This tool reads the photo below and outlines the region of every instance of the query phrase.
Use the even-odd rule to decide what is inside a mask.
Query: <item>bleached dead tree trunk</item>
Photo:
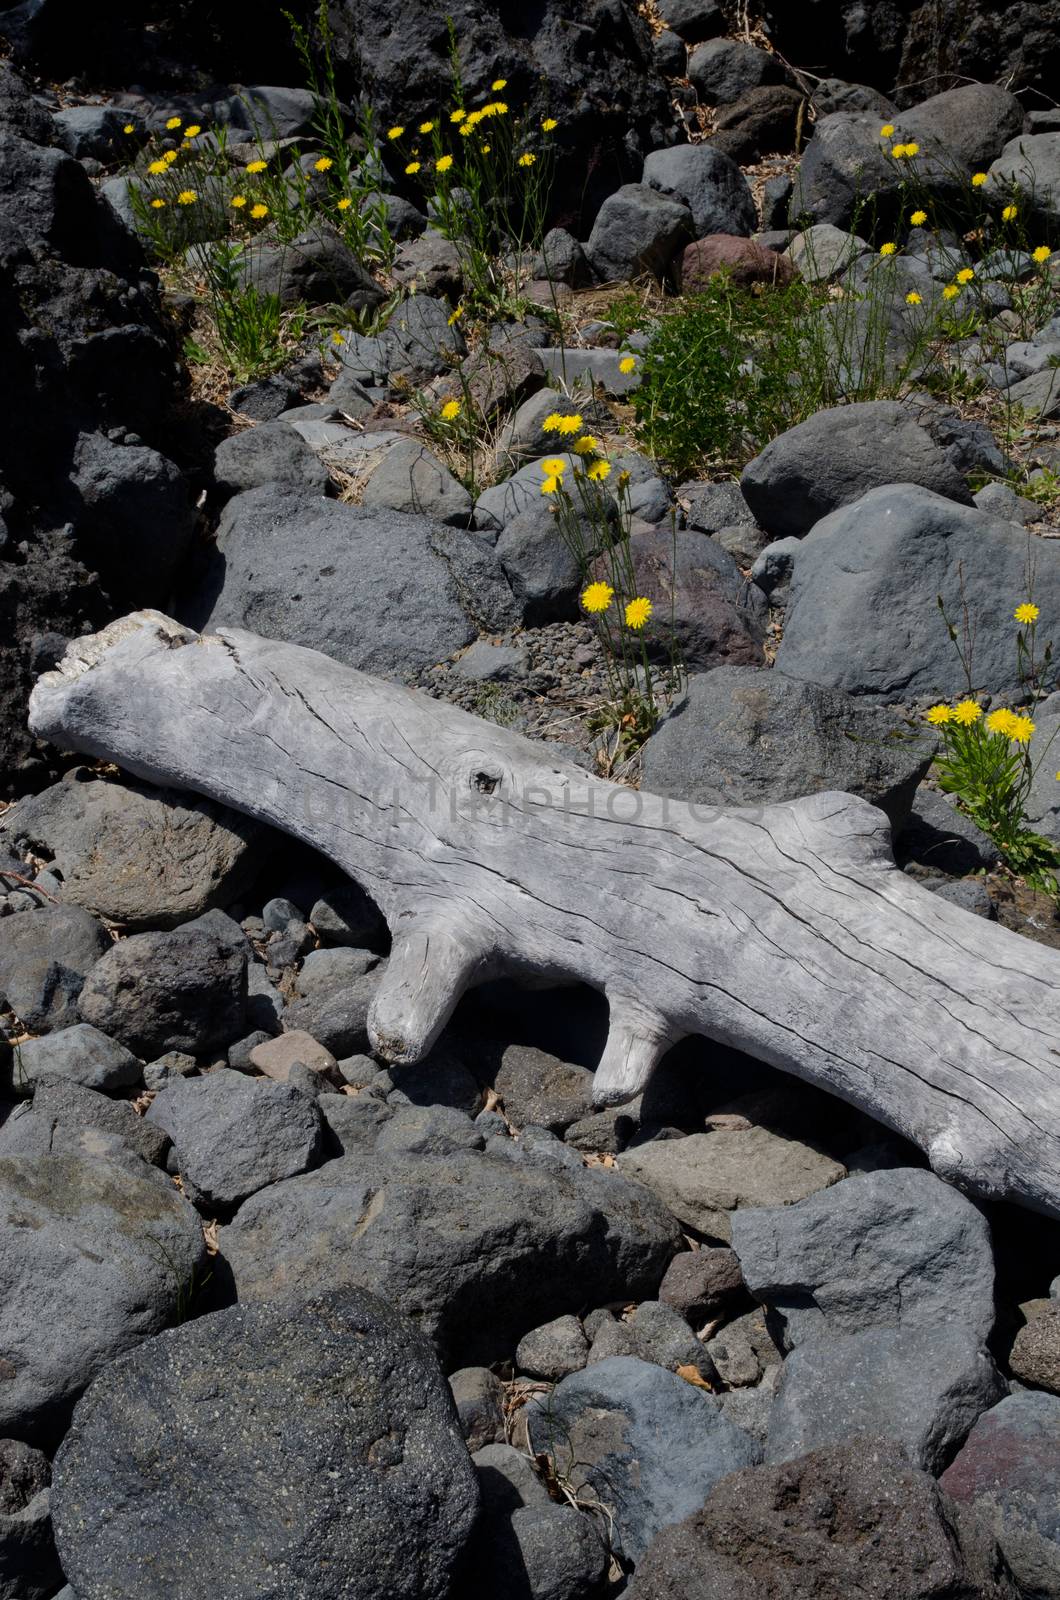
[[[502,971],[544,980],[580,980],[607,994],[611,1032],[594,1081],[598,1104],[618,1104],[640,1090],[668,1046],[691,1033],[712,1037],[840,1095],[922,1146],[937,1173],[972,1190],[1060,1215],[1060,956],[919,889],[892,865],[887,820],[867,802],[837,792],[754,810],[696,807],[595,779],[535,743],[398,685],[366,676],[312,651],[230,630],[202,638],[156,613],[141,611],[72,646],[60,668],[42,677],[31,699],[31,726],[57,745],[114,761],[142,778],[209,795],[310,842],[365,886],[388,919],[394,948],[369,1022],[374,1045],[387,1059],[412,1062],[426,1053],[466,988]]]

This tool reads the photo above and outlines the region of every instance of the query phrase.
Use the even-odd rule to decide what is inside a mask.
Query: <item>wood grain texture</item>
[[[1060,956],[921,890],[894,867],[884,814],[856,797],[832,792],[751,811],[694,806],[595,779],[533,742],[396,684],[369,677],[312,651],[228,629],[203,638],[154,613],[141,611],[72,646],[60,668],[41,678],[31,699],[31,727],[59,746],[112,760],[139,777],[205,794],[287,831],[321,850],[367,889],[388,919],[394,947],[370,1020],[373,1044],[390,1061],[414,1061],[428,1050],[466,988],[502,972],[539,981],[582,981],[604,992],[610,1004],[610,1035],[594,1081],[597,1104],[619,1104],[639,1091],[670,1044],[689,1034],[704,1034],[836,1093],[920,1145],[938,1174],[970,1190],[1060,1215]]]

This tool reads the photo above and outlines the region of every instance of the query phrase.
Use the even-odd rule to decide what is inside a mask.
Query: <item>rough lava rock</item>
[[[905,721],[890,713],[861,706],[850,696],[751,667],[725,666],[689,677],[686,695],[664,719],[642,748],[642,769],[645,786],[651,791],[704,805],[754,806],[779,802],[828,789],[858,794],[882,807],[896,828],[906,819],[918,785],[934,754],[934,740],[912,737]]]
[[[73,1026],[79,1020],[78,1001],[88,974],[112,945],[103,927],[80,907],[58,904],[32,908],[4,920],[0,949],[0,997],[30,1031],[41,1032]]]
[[[330,1600],[446,1600],[453,1566],[475,1522],[480,1492],[447,1385],[428,1346],[393,1309],[363,1291],[349,1290],[300,1305],[235,1306],[166,1332],[103,1372],[80,1404],[54,1464],[53,1511],[61,1560],[80,1600],[108,1600],[119,1593],[149,1600],[215,1593],[229,1600],[287,1600],[295,1594]]]
[[[172,1049],[197,1054],[230,1044],[246,1034],[247,960],[245,951],[210,932],[182,928],[166,932],[136,934],[113,945],[93,967],[78,1001],[81,1017],[117,1039],[148,1061]]]
[[[574,1165],[554,1166],[528,1152],[520,1161],[469,1151],[444,1155],[358,1153],[328,1163],[319,1171],[273,1185],[248,1200],[222,1234],[221,1246],[241,1302],[259,1303],[353,1284],[373,1290],[410,1316],[433,1339],[450,1366],[497,1360],[531,1327],[586,1303],[652,1295],[677,1244],[677,1228],[662,1206],[641,1188],[601,1169],[584,1168],[576,1155],[550,1140],[552,1148],[573,1157]]]
[[[210,800],[139,782],[132,778],[100,777],[78,767],[61,782],[22,800],[3,819],[0,840],[44,857],[63,881],[63,899],[134,931],[144,927],[170,927],[239,896],[260,861],[266,831],[251,819]]]
[[[757,215],[750,187],[735,161],[709,144],[701,143],[693,145],[676,145],[668,149],[654,151],[645,159],[642,182],[662,195],[687,207],[692,215],[695,240],[714,234],[745,237],[756,229]]]
[[[648,184],[625,184],[605,200],[598,213],[585,248],[587,259],[597,277],[603,281],[624,281],[649,273],[662,280],[668,277],[676,253],[694,237],[694,218],[685,203],[664,196]]]
[[[194,1211],[162,1175],[144,1166],[139,1173],[107,1160],[66,1155],[0,1158],[0,1205],[6,1220],[0,1247],[0,1430],[34,1442],[48,1442],[61,1434],[74,1401],[98,1371],[165,1325],[192,1287],[206,1257],[201,1225]]]
[[[50,1515],[50,1465],[45,1455],[22,1442],[12,1439],[0,1439],[0,1600],[50,1600],[64,1580],[55,1550]]]
[[[628,1591],[629,1600],[899,1600],[1016,1600],[1016,1592],[989,1531],[941,1491],[929,1475],[916,1469],[898,1447],[877,1438],[865,1437],[813,1452],[788,1464],[736,1471],[713,1490],[703,1506],[679,1525],[663,1530],[642,1559]]]

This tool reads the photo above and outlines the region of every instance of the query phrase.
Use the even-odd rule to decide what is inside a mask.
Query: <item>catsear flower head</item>
[[[591,481],[603,481],[609,476],[612,469],[610,463],[602,459],[597,459],[588,467],[586,475]]]
[[[179,205],[189,205],[194,204],[198,198],[197,190],[188,189],[180,192],[177,197]]]
[[[973,187],[982,187],[988,182],[988,173],[980,171],[973,174],[971,178],[971,183]]]
[[[1035,623],[1040,615],[1040,611],[1036,604],[1028,602],[1019,605],[1014,612],[1014,618],[1017,622],[1027,625]]]
[[[334,164],[333,159],[327,156],[322,156],[313,163],[314,170],[320,172],[327,172]]]
[[[927,220],[927,212],[921,209],[913,212],[910,217],[910,223],[914,226],[922,226]]]
[[[1010,710],[1001,708],[988,714],[985,720],[986,726],[990,732],[1002,734],[1008,737],[1012,726],[1016,719],[1014,715]]]
[[[405,130],[404,126],[400,125],[396,125],[387,130],[387,140],[394,141],[400,138],[404,134]]]
[[[502,91],[507,87],[508,80],[504,78],[498,78],[491,83],[491,92],[498,93]]]
[[[441,409],[441,416],[444,420],[449,421],[453,420],[460,414],[461,408],[460,400],[455,399],[451,399],[444,404]]]
[[[973,280],[975,275],[974,270],[970,267],[966,267],[959,270],[956,275],[956,281],[963,285]]]
[[[417,160],[408,162],[404,168],[406,175],[413,175],[417,173],[421,170],[421,163]]]
[[[163,159],[158,159],[149,164],[147,170],[149,174],[158,176],[165,173],[168,169],[168,163]]]
[[[952,714],[950,706],[941,703],[933,706],[925,713],[926,719],[931,725],[936,726],[946,724],[951,720]]]
[[[982,710],[976,701],[969,699],[964,699],[953,708],[953,719],[962,726],[968,726],[978,721],[982,715]]]
[[[553,131],[558,125],[557,119],[549,117],[543,120],[541,124],[542,130],[547,133]]]
[[[596,438],[594,436],[586,434],[579,438],[573,447],[575,452],[580,455],[592,455],[596,453],[598,446]]]
[[[343,212],[351,208],[353,203],[352,198],[348,196],[344,196],[337,201],[336,206],[338,210]]]
[[[888,257],[894,255],[897,250],[897,243],[890,241],[881,245],[879,254],[883,257]]]
[[[230,206],[238,210],[244,208],[247,204],[247,200],[246,196],[240,193],[235,193],[230,200]]]
[[[614,589],[604,581],[599,581],[588,585],[581,595],[581,604],[586,611],[591,614],[601,613],[609,608],[614,595]]]
[[[453,159],[452,155],[447,154],[438,158],[435,164],[436,171],[440,173],[445,173],[453,166]]]
[[[1018,207],[1014,204],[1008,204],[1001,210],[1001,217],[1004,222],[1010,222],[1015,220],[1018,215]]]
[[[628,602],[625,608],[625,621],[628,627],[635,630],[639,630],[644,627],[652,615],[653,607],[652,602],[644,597],[637,597]]]
[[[184,118],[179,116],[175,116],[168,119],[165,125],[167,130],[172,131],[181,127]]]
[[[907,304],[913,306],[922,304],[922,297],[917,291],[910,291],[905,298]]]
[[[583,420],[580,414],[564,415],[554,411],[547,416],[542,424],[543,432],[554,432],[566,435],[580,434],[582,430]]]
[[[264,203],[258,202],[250,208],[250,216],[255,220],[261,220],[268,215],[269,209]]]
[[[255,175],[267,169],[267,162],[262,159],[258,159],[246,165],[245,171],[250,174]]]
[[[566,468],[566,462],[564,458],[560,457],[550,457],[542,460],[541,465],[542,471],[549,476],[558,476],[562,475]]]
[[[952,283],[945,286],[942,291],[943,298],[948,301],[955,299],[961,292],[959,284]]]
[[[183,137],[189,140],[196,138],[202,131],[201,125],[195,124],[191,124],[183,129]]]
[[[1009,730],[1009,738],[1019,744],[1025,744],[1029,742],[1035,730],[1035,723],[1029,715],[1013,715]]]
[[[1049,260],[1052,253],[1049,246],[1043,245],[1036,248],[1032,253],[1032,259],[1037,263],[1041,264]]]
[[[886,123],[880,127],[880,138],[889,139],[894,136],[895,128],[892,123]]]
[[[627,375],[633,372],[637,366],[636,358],[631,355],[627,355],[622,358],[619,363],[619,370],[623,375]]]
[[[526,152],[518,157],[518,165],[525,168],[533,165],[536,160],[536,156],[532,153]]]

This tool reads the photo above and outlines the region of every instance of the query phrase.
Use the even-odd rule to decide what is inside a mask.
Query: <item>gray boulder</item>
[[[471,520],[473,503],[469,492],[438,459],[417,440],[410,439],[390,445],[371,471],[363,490],[360,503],[367,509],[379,508],[420,515],[459,527],[467,527]]]
[[[113,162],[128,152],[130,137],[122,131],[128,119],[117,107],[102,105],[76,105],[62,108],[52,114],[59,145],[77,159],[89,158],[106,163]]]
[[[618,1158],[621,1172],[651,1190],[678,1219],[701,1233],[729,1241],[733,1214],[738,1208],[789,1205],[836,1183],[845,1176],[845,1167],[798,1140],[784,1138],[762,1126],[717,1129],[676,1139],[654,1139],[627,1150]]]
[[[78,1022],[78,999],[87,975],[112,945],[103,927],[87,912],[73,905],[57,904],[31,909],[4,920],[0,949],[0,996],[30,1031],[39,1032],[70,1027]]]
[[[50,1464],[43,1453],[22,1442],[12,1439],[0,1439],[0,1600],[50,1600],[63,1580],[55,1549],[50,1516]]]
[[[823,282],[840,275],[856,260],[869,252],[870,246],[858,236],[827,223],[818,223],[797,234],[788,248],[788,254],[800,275],[807,282]]]
[[[468,1367],[457,1370],[449,1376],[449,1383],[463,1436],[472,1452],[492,1444],[505,1444],[505,1424],[504,1413],[505,1389],[499,1378],[487,1367]]]
[[[281,245],[255,244],[247,251],[242,267],[245,285],[255,288],[259,294],[277,296],[282,306],[342,304],[361,310],[374,308],[384,300],[385,293],[336,233],[319,224],[312,229]]]
[[[743,1298],[746,1292],[739,1259],[732,1249],[724,1247],[704,1247],[696,1251],[686,1250],[673,1258],[659,1288],[659,1300],[679,1311],[693,1327],[703,1326]]]
[[[940,1486],[959,1503],[973,1508],[996,1536],[1023,1595],[1048,1600],[1060,1594],[1060,1397],[1039,1392],[1021,1391],[1009,1395],[978,1418],[961,1449],[940,1479]]]
[[[287,422],[277,420],[263,423],[232,435],[222,441],[215,452],[213,472],[217,488],[227,496],[272,483],[280,483],[307,496],[325,495],[329,492],[331,481],[327,469],[296,429]]]
[[[121,924],[127,930],[174,925],[240,895],[259,863],[267,830],[249,818],[216,802],[125,778],[91,776],[82,768],[65,780],[19,802],[5,818],[0,840],[47,856],[63,881],[63,899]]]
[[[909,1168],[858,1175],[785,1209],[738,1210],[732,1218],[732,1241],[749,1291],[782,1318],[789,1343],[795,1347],[810,1339],[857,1333],[871,1327],[933,1328],[956,1322],[986,1341],[994,1323],[994,1266],[988,1223],[974,1203],[926,1170]]]
[[[814,136],[806,146],[795,180],[790,209],[792,224],[829,224],[847,231],[855,221],[861,205],[870,194],[877,197],[877,203],[890,210],[897,206],[899,190],[905,175],[902,163],[889,156],[891,145],[879,137],[880,119],[875,112],[837,112],[820,118],[814,126]]]
[[[320,1114],[312,1100],[288,1084],[253,1079],[230,1069],[218,1069],[203,1077],[178,1079],[158,1093],[147,1114],[148,1120],[162,1129],[173,1142],[185,1192],[192,1201],[207,1208],[230,1209],[265,1186],[305,1171],[319,1163],[324,1136]]]
[[[505,1596],[510,1600],[588,1600],[601,1594],[610,1563],[607,1547],[592,1519],[570,1505],[534,1505],[515,1508],[505,1518],[495,1517],[481,1523],[468,1547],[467,1561],[462,1574],[469,1585],[466,1593]]]
[[[1053,224],[1060,218],[1060,130],[1014,137],[1004,147],[989,169],[988,183],[984,192],[995,202],[1001,202],[1022,196],[1026,199],[1034,216],[1040,223]]]
[[[359,1153],[328,1163],[319,1171],[269,1187],[247,1201],[224,1233],[222,1247],[241,1302],[256,1302],[354,1284],[369,1288],[412,1316],[453,1364],[482,1363],[507,1355],[525,1330],[587,1302],[652,1293],[677,1242],[676,1228],[664,1209],[640,1188],[602,1169],[550,1166],[529,1158],[518,1162],[465,1150],[445,1156]]]
[[[712,234],[749,236],[757,226],[757,216],[750,188],[737,163],[708,143],[692,145],[677,145],[650,153],[644,162],[643,183],[667,198],[687,207],[692,216],[694,238],[700,239]]]
[[[684,204],[666,198],[644,183],[623,185],[605,200],[596,217],[586,248],[586,255],[595,275],[603,281],[625,281],[649,272],[658,279],[665,278],[679,249],[694,237],[695,227],[690,209]]]
[[[557,227],[549,230],[543,239],[541,251],[533,263],[532,274],[533,279],[566,284],[573,288],[585,287],[591,280],[591,274],[581,244],[564,228]]]
[[[17,1107],[0,1128],[0,1154],[8,1156],[69,1155],[89,1157],[106,1156],[116,1160],[143,1160],[152,1165],[163,1165],[169,1145],[168,1135],[137,1114],[130,1102],[113,1100],[105,1095],[62,1078],[42,1077],[35,1086],[32,1103]]]
[[[201,1226],[196,1214],[162,1175],[142,1166],[139,1173],[104,1159],[50,1155],[0,1158],[0,1206],[9,1223],[0,1237],[0,1355],[6,1380],[0,1386],[0,1429],[32,1442],[49,1441],[61,1434],[74,1401],[99,1370],[164,1326],[190,1294],[206,1256]]]
[[[999,697],[1024,694],[1018,677],[1011,610],[1026,594],[1027,532],[912,484],[877,489],[818,523],[804,543],[794,569],[783,637],[775,667],[789,677],[831,686],[881,702],[958,696],[966,692],[966,676],[937,609],[940,594],[950,616],[959,617],[963,594],[976,625],[975,670],[977,681]],[[1035,599],[1045,616],[1060,615],[1060,554],[1045,540],[1035,554]],[[1000,601],[999,596],[1012,596],[1012,605]]]
[[[939,93],[897,114],[895,142],[916,141],[921,147],[917,166],[935,193],[967,182],[966,175],[988,168],[1023,130],[1024,110],[1018,99],[996,83],[970,83]]]
[[[79,505],[78,542],[81,558],[114,575],[109,586],[113,600],[134,599],[139,603],[164,603],[190,549],[196,523],[185,476],[175,464],[147,445],[117,442],[102,432],[82,433],[74,451],[70,482]]]
[[[658,12],[667,27],[687,43],[696,43],[724,32],[726,25],[725,17],[716,0],[660,0]]]
[[[759,525],[776,538],[803,535],[821,519],[869,491],[890,484],[916,484],[968,506],[973,503],[964,478],[923,427],[913,419],[907,406],[893,401],[869,401],[825,409],[777,437],[743,469],[740,487]]]
[[[701,101],[708,105],[729,105],[755,87],[787,81],[789,74],[778,56],[743,42],[720,38],[712,38],[695,50],[689,60],[688,75]]]
[[[896,859],[903,867],[911,862],[929,871],[949,873],[959,877],[980,870],[993,868],[1001,857],[996,844],[942,792],[922,786],[917,793],[909,818],[896,840]],[[1028,803],[1033,801],[1033,788]]]
[[[756,526],[754,517],[737,483],[730,480],[715,482],[695,480],[679,485],[675,494],[685,510],[687,527],[713,535],[726,528],[743,525],[749,527]]]
[[[449,657],[476,637],[479,619],[486,627],[506,627],[517,619],[516,606],[494,552],[471,533],[444,527],[423,517],[320,500],[307,503],[275,486],[238,495],[226,508],[219,527],[217,556],[186,617],[197,627],[232,625],[319,650],[361,670],[386,675],[411,673]]]
[[[576,555],[562,532],[552,511],[546,506],[530,504],[507,522],[499,536],[495,549],[526,624],[535,627],[551,621],[571,620],[577,615],[581,578],[581,569]]]
[[[349,376],[367,384],[396,379],[403,385],[420,385],[447,372],[468,351],[458,324],[449,322],[449,305],[426,294],[416,294],[402,302],[391,315],[382,334],[369,336],[352,333],[343,336],[343,342],[332,349]]]
[[[1060,1395],[1060,1305],[1050,1300],[1031,1309],[1025,1324],[1018,1331],[1009,1353],[1008,1366],[1015,1379],[1024,1384]]]
[[[199,1055],[231,1043],[246,1034],[247,965],[245,952],[208,932],[179,930],[138,934],[111,946],[94,967],[80,994],[79,1006],[81,1018],[121,1041],[147,1061],[173,1049]]]
[[[111,1091],[141,1082],[142,1070],[140,1061],[120,1043],[85,1022],[36,1038],[20,1045],[13,1075],[13,1087],[22,1090],[30,1088],[43,1076],[59,1077],[89,1089]]]
[[[482,1150],[486,1137],[466,1113],[449,1106],[397,1105],[378,1133],[374,1148],[381,1153],[411,1153],[443,1156],[459,1150]]]
[[[881,1439],[867,1437],[818,1450],[783,1466],[742,1469],[717,1486],[703,1506],[679,1525],[663,1531],[645,1555],[627,1592],[630,1600],[886,1600],[1015,1600],[1016,1592],[987,1530],[939,1489],[930,1476],[914,1467],[900,1448]]]
[[[647,741],[642,752],[644,786],[655,792],[707,806],[760,806],[826,790],[840,790],[863,796],[882,808],[896,828],[906,819],[916,789],[934,754],[935,740],[913,733],[906,722],[889,712],[861,707],[850,696],[751,667],[721,667],[689,677],[686,694]]]
[[[590,1103],[593,1074],[585,1068],[528,1045],[510,1044],[504,1048],[497,1070],[492,1076],[492,1085],[503,1103],[508,1118],[518,1128],[533,1125],[559,1134],[588,1113]]]
[[[1036,710],[1034,719],[1036,725],[1029,749],[1034,773],[1025,804],[1027,818],[1037,830],[1060,844],[1060,784],[1055,777],[1060,761],[1051,760],[1060,728],[1060,696],[1053,695],[1041,703]]]
[[[954,1322],[928,1326],[876,1327],[842,1337],[811,1339],[795,1348],[786,1360],[770,1416],[766,1459],[774,1463],[792,1460],[825,1445],[840,1444],[865,1433],[902,1444],[913,1464],[937,1474],[981,1414],[1004,1396],[1007,1387],[975,1332]]]
[[[102,1373],[80,1406],[54,1465],[53,1511],[62,1565],[82,1600],[120,1594],[169,1600],[175,1593],[222,1594],[229,1600],[274,1600],[301,1593],[322,1600],[445,1600],[454,1565],[476,1519],[480,1494],[448,1388],[428,1344],[388,1306],[361,1291],[348,1291],[299,1306],[236,1306],[167,1332]],[[224,1462],[224,1493],[217,1493],[217,1462]]]
[[[589,1351],[589,1342],[579,1319],[568,1313],[526,1333],[517,1345],[515,1359],[518,1370],[536,1378],[556,1382],[585,1366]]]
[[[701,1389],[655,1365],[630,1357],[614,1357],[565,1378],[548,1398],[536,1397],[524,1410],[532,1450],[552,1456],[556,1470],[575,1491],[606,1503],[613,1509],[615,1539],[628,1559],[637,1562],[660,1530],[691,1514],[721,1478],[760,1459],[758,1445],[724,1417],[715,1400]]]

